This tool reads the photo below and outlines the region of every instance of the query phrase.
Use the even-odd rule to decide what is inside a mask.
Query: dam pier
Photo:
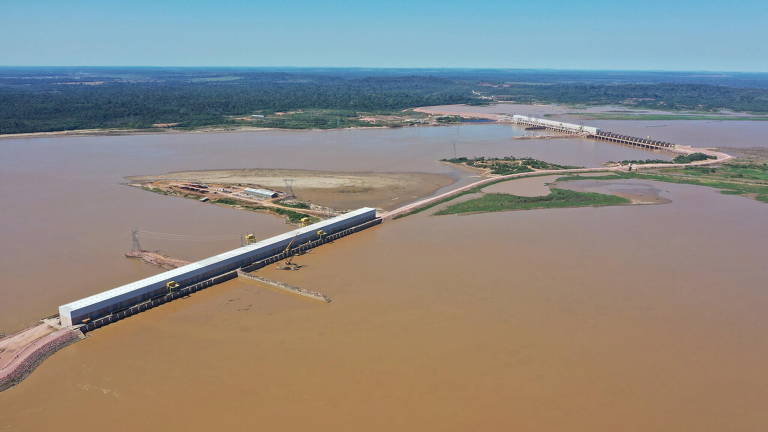
[[[59,317],[63,326],[69,326],[88,331],[207,287],[237,277],[238,271],[248,272],[289,257],[297,253],[381,223],[374,208],[362,208],[357,210],[291,231],[195,262],[60,306]]]
[[[555,131],[564,134],[606,141],[647,149],[656,150],[671,150],[675,149],[676,145],[668,142],[646,138],[641,138],[618,134],[595,127],[581,125],[538,118],[521,115],[514,115],[505,119],[515,124],[523,126],[527,130],[535,130],[539,129]]]

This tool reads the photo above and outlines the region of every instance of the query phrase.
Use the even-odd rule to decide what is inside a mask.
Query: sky
[[[0,0],[0,66],[264,66],[452,68],[536,68],[613,70],[675,70],[768,72],[768,0],[699,1],[677,0],[612,1],[596,0],[503,1],[403,0],[372,1],[292,0],[220,0],[216,1],[178,0]]]

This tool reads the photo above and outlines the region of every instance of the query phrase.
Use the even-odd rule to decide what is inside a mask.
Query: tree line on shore
[[[685,83],[606,84],[589,82],[509,83],[501,71],[492,75],[478,71],[435,72],[347,70],[343,69],[271,71],[215,69],[145,69],[115,70],[101,68],[52,70],[0,68],[0,134],[103,128],[148,128],[159,123],[175,124],[180,127],[241,124],[232,117],[258,113],[267,114],[283,111],[309,109],[377,113],[421,106],[464,103],[475,104],[489,103],[488,97],[511,101],[580,104],[617,104],[645,108],[715,110],[723,109],[768,113],[768,89]],[[317,122],[303,121],[296,127],[341,127],[355,125],[351,116],[324,118],[320,113]]]

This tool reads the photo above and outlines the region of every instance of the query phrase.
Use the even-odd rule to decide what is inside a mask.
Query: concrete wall
[[[513,115],[513,120],[517,121],[528,122],[537,124],[548,127],[564,129],[579,133],[585,132],[591,134],[597,134],[600,130],[599,128],[588,126],[584,126],[576,124],[544,119],[520,115]]]
[[[333,234],[376,218],[376,210],[371,208],[362,208],[349,213],[304,227],[196,262],[72,302],[59,307],[59,313],[62,324],[68,326],[81,323],[85,319],[95,319],[132,306],[167,292],[166,283],[172,281],[179,283],[181,287],[191,285],[264,259],[283,251],[292,240],[294,247],[318,238],[317,231],[322,229],[327,234]]]

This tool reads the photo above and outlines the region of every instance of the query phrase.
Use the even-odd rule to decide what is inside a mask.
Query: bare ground
[[[453,183],[453,179],[446,175],[423,173],[332,172],[328,171],[274,169],[230,169],[174,172],[160,175],[127,177],[130,182],[145,183],[163,181],[173,181],[226,184],[252,185],[282,191],[286,190],[285,179],[293,179],[293,190],[298,199],[337,209],[346,209],[367,206],[389,209],[428,195],[441,188]]]

